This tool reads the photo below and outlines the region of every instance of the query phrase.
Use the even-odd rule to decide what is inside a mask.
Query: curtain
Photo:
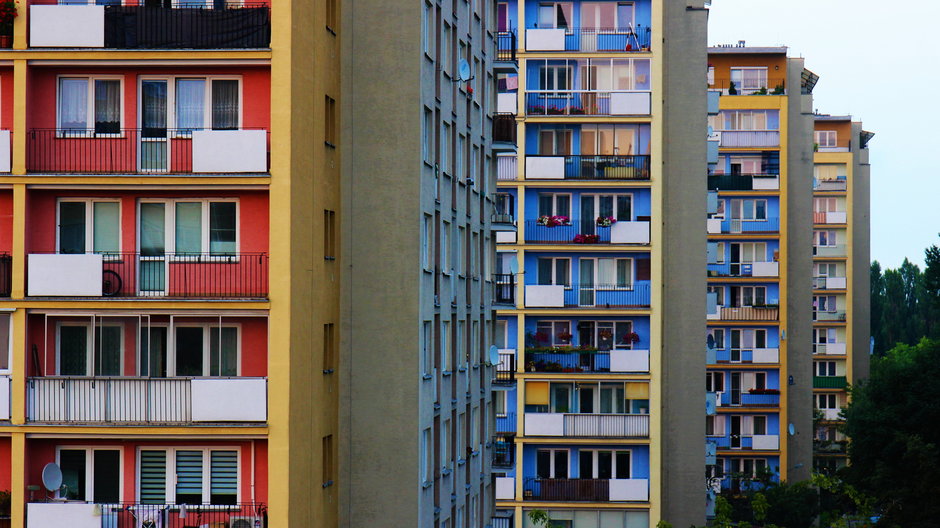
[[[202,203],[198,202],[180,202],[176,204],[175,213],[175,250],[177,254],[197,254],[202,252],[201,241],[202,243]]]
[[[120,133],[120,124],[121,120],[120,111],[121,94],[120,91],[121,83],[117,80],[95,80],[95,133]]]
[[[119,203],[115,202],[95,202],[93,205],[94,222],[93,241],[93,251],[97,253],[111,252],[115,253],[119,251],[119,227],[120,223],[119,212]]]
[[[209,244],[209,250],[212,255],[222,254],[234,254],[236,247],[236,203],[232,202],[214,202],[209,204],[209,235],[210,239]]]
[[[87,114],[88,80],[84,78],[61,78],[59,84],[59,127],[63,129],[76,130],[87,130]]]
[[[238,80],[214,80],[212,83],[212,128],[216,130],[234,129],[238,128],[239,101],[238,94]]]
[[[142,95],[141,125],[145,130],[152,129],[152,135],[144,131],[144,137],[164,137],[167,126],[167,81],[155,80],[153,81],[143,81],[141,85]]]
[[[204,111],[205,91],[205,80],[201,79],[178,79],[176,82],[176,110],[177,128],[184,130],[199,129],[203,128],[205,123]]]
[[[60,202],[59,207],[59,253],[68,254],[79,254],[85,252],[85,203],[81,202]]]

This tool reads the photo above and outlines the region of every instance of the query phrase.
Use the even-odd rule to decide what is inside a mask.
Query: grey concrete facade
[[[852,278],[853,300],[851,311],[853,335],[852,365],[853,373],[852,384],[869,376],[871,327],[870,308],[870,221],[870,197],[871,169],[867,145],[863,148],[860,140],[863,131],[861,123],[852,123],[853,178],[850,182],[853,212],[852,221],[853,237],[850,256],[853,266],[854,274]]]
[[[492,368],[485,365],[486,351],[492,339],[489,272],[493,254],[489,228],[491,201],[488,194],[495,186],[489,149],[492,78],[478,75],[472,95],[453,79],[457,56],[465,56],[477,72],[487,72],[494,43],[486,28],[492,12],[455,12],[451,4],[356,0],[343,2],[343,139],[345,143],[342,234],[344,250],[341,362],[340,526],[430,526],[462,516],[464,526],[478,528],[487,523],[494,504],[486,442],[493,427],[489,393]],[[451,28],[451,49],[441,55],[445,23]],[[442,123],[450,124],[451,144],[444,148]],[[494,8],[488,3],[475,3],[481,10]]]
[[[814,120],[812,110],[812,95],[792,88],[787,95],[787,108],[788,118],[786,193],[787,217],[786,221],[787,259],[786,265],[787,281],[787,318],[781,330],[786,332],[787,367],[780,384],[786,383],[787,424],[781,424],[781,435],[786,434],[786,468],[781,468],[788,481],[794,482],[809,479],[812,470],[813,422],[812,302],[812,242],[813,166],[813,140]],[[800,58],[789,58],[787,69],[787,87],[799,87],[805,61]],[[795,435],[787,432],[789,423],[794,425]]]
[[[706,91],[694,88],[701,86],[707,63],[706,35],[707,13],[700,1],[663,2],[664,16],[663,158],[662,273],[662,439],[662,518],[676,526],[703,525],[705,520],[704,480],[703,476],[705,435],[704,395],[705,362],[703,358],[705,327],[705,289],[706,239],[703,235],[703,220],[706,216],[706,187],[703,175],[706,168]]]

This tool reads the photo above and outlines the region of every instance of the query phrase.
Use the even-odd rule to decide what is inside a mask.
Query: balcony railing
[[[552,436],[608,438],[644,438],[649,436],[649,414],[604,414],[570,413],[526,413],[524,431],[526,436]]]
[[[10,297],[12,290],[12,256],[8,253],[0,253],[0,297]]]
[[[509,31],[499,31],[496,35],[497,61],[507,61],[516,62],[517,38],[516,33],[513,29]]]
[[[514,274],[494,274],[494,303],[498,304],[502,304],[515,306],[515,298],[516,286]]]
[[[720,147],[725,148],[733,147],[746,148],[775,147],[780,147],[780,134],[778,130],[727,130],[725,131],[715,131],[719,136]]]
[[[847,221],[847,213],[844,211],[831,211],[829,212],[814,212],[814,216],[813,218],[814,224],[845,224]]]
[[[257,502],[226,504],[179,505],[175,504],[110,503],[54,502],[32,502],[27,504],[28,527],[43,526],[53,526],[42,522],[55,519],[55,525],[68,526],[99,526],[111,528],[139,528],[143,527],[184,528],[195,526],[208,527],[259,527],[268,526],[266,504]],[[236,523],[242,519],[245,524]]]
[[[605,180],[650,180],[650,155],[644,155],[527,155],[526,160],[526,179]]]
[[[708,175],[707,185],[709,190],[728,191],[773,190],[779,190],[779,175],[775,174],[719,174],[719,175]]]
[[[268,169],[267,132],[263,129],[250,129],[202,130],[155,128],[133,129],[102,125],[92,129],[32,129],[28,131],[27,150],[27,170],[34,173],[127,174],[247,173],[265,173]]]
[[[513,384],[515,380],[516,364],[516,357],[514,351],[510,349],[503,349],[498,354],[500,363],[496,365],[496,375],[494,383],[501,385],[509,385]]]
[[[851,149],[851,140],[838,140],[823,143],[814,143],[814,150],[817,152],[849,152]]]
[[[27,378],[27,421],[40,423],[135,424],[187,424],[207,422],[266,422],[266,378],[151,378],[129,377],[71,377],[49,376]]]
[[[512,412],[508,412],[504,414],[497,414],[496,419],[496,433],[500,434],[511,433],[515,433],[517,429],[516,413]]]
[[[650,303],[650,286],[647,281],[626,286],[603,284],[538,285],[525,285],[525,308],[594,308],[598,307],[628,309],[649,307]]]
[[[493,116],[493,142],[500,143],[505,143],[515,145],[516,141],[517,131],[515,115],[510,113],[495,113]]]
[[[513,181],[517,179],[517,157],[514,155],[501,155],[497,157],[497,181]]]
[[[553,90],[527,90],[525,94],[526,114],[530,116],[601,116],[624,115],[649,115],[651,111],[651,99],[649,91],[604,91],[582,90],[559,91]]]
[[[137,6],[106,6],[104,11],[105,35],[105,48],[136,49],[211,49],[266,48],[270,46],[270,8],[263,3],[243,3],[236,5],[221,4],[218,8],[206,3],[175,3],[172,9]]]
[[[512,437],[496,436],[493,441],[493,452],[492,467],[509,468],[513,467],[515,459],[515,446]]]
[[[812,311],[814,321],[822,321],[845,322],[847,318],[847,313],[844,311],[835,310],[831,311]]]
[[[834,343],[815,343],[813,353],[819,355],[846,355],[846,343],[832,342]]]
[[[845,389],[848,385],[846,376],[814,376],[813,381],[813,388],[822,389]]]
[[[628,28],[582,28],[578,27],[560,28],[526,28],[526,51],[570,51],[593,52],[637,52],[650,51],[650,30],[648,26],[637,25],[635,30]]]
[[[709,83],[709,89],[714,90],[720,90],[722,95],[786,95],[786,82],[785,78],[778,78],[758,80],[759,79],[750,79],[746,82],[740,81],[733,81],[728,78],[721,78]],[[734,94],[730,93],[732,89],[732,82]]]
[[[844,244],[836,244],[838,245],[826,246],[813,245],[813,255],[819,257],[847,257],[847,246]]]
[[[843,177],[836,179],[824,179],[822,180],[814,178],[814,191],[843,191],[847,190],[847,180]]]
[[[525,221],[525,241],[531,243],[572,244],[635,244],[642,245],[649,244],[650,223],[646,221],[620,221],[606,227],[597,225],[594,218],[586,221],[571,221],[559,220],[557,216],[554,221],[529,220]]]
[[[765,262],[727,263],[718,264],[712,263],[708,263],[707,268],[709,277],[777,277],[779,274],[779,262],[766,261]]]
[[[554,501],[574,501],[609,502],[609,479],[601,479],[525,478],[523,485],[523,496],[525,500]]]
[[[839,277],[819,276],[813,278],[812,284],[814,289],[821,290],[825,289],[836,290],[846,289],[847,283],[847,277]]]
[[[98,254],[30,254],[27,281],[29,296],[100,296],[121,298],[266,298],[268,293],[268,254],[259,252],[222,254],[204,253],[167,253],[150,255],[137,252],[117,252]],[[81,285],[62,280],[66,277],[74,277]]]
[[[546,350],[538,349],[526,349],[526,370],[533,372],[574,373],[627,372],[649,372],[649,350],[631,349],[623,347],[618,349],[602,351],[595,349],[572,348],[568,350],[560,347],[553,349]]]
[[[771,307],[762,307],[747,306],[743,307],[721,307],[717,319],[723,321],[777,321],[779,317],[779,307],[775,306]]]
[[[744,233],[753,234],[775,234],[779,232],[779,218],[774,217],[760,220],[742,219],[726,219],[708,218],[706,224],[707,232],[711,234],[740,234]]]

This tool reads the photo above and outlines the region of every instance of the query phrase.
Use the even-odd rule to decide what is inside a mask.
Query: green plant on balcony
[[[766,87],[762,87],[754,92],[753,91],[751,95],[768,95],[768,91]]]
[[[13,24],[18,15],[18,2],[14,0],[8,0],[0,2],[0,47],[8,48],[12,46]]]
[[[784,95],[785,93],[785,88],[783,84],[777,84],[774,89],[771,93],[771,95]]]
[[[8,490],[0,491],[0,518],[9,518],[11,511],[11,492]]]
[[[735,83],[732,80],[729,84],[728,93],[730,95],[737,95],[738,93]]]

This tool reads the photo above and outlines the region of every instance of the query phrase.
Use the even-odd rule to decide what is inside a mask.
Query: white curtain
[[[61,78],[59,86],[59,126],[63,129],[87,129],[88,80],[84,78]]]
[[[179,79],[176,83],[176,106],[177,128],[187,130],[204,128],[204,121],[205,80],[199,79]]]

